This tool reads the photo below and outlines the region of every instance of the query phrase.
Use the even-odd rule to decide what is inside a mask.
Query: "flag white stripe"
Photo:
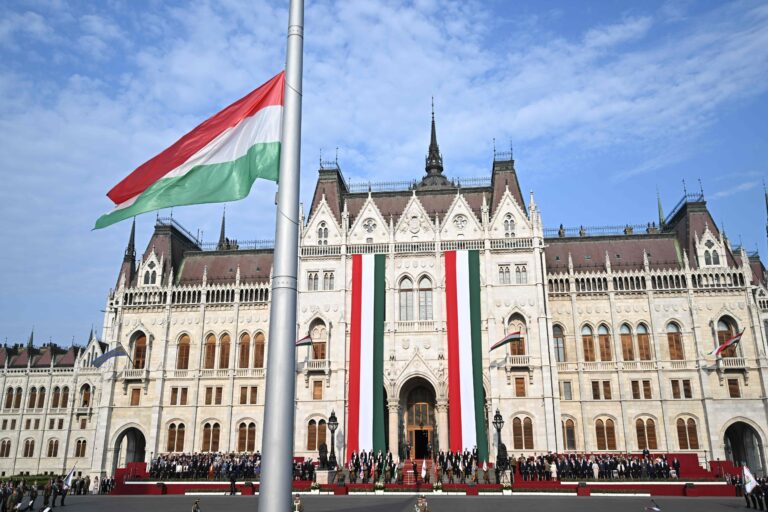
[[[279,142],[281,134],[283,106],[279,105],[274,105],[263,108],[251,116],[244,119],[236,125],[225,130],[190,157],[187,161],[170,171],[159,179],[175,178],[185,175],[196,166],[217,164],[235,160],[245,155],[252,146],[262,143]],[[122,209],[132,205],[141,193],[115,206],[113,211]]]
[[[456,251],[456,277],[459,345],[459,362],[462,434],[463,448],[472,449],[476,444],[474,389],[470,308],[469,285],[469,270],[468,251]]]
[[[362,255],[361,326],[360,341],[361,345],[360,354],[360,372],[359,437],[358,444],[359,450],[373,450],[373,341],[374,307],[375,255],[371,254]]]

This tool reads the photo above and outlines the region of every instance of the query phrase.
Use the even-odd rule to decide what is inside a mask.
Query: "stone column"
[[[389,423],[389,438],[388,442],[389,450],[394,457],[399,457],[399,401],[388,401]]]
[[[445,451],[449,451],[449,441],[448,430],[449,426],[448,411],[448,401],[440,399],[436,405],[437,416],[438,438],[439,450]]]

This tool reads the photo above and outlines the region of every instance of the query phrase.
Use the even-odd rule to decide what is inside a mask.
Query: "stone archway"
[[[114,444],[113,471],[119,467],[125,467],[128,463],[137,462],[145,462],[146,452],[146,440],[144,435],[137,427],[129,427],[118,435]]]
[[[737,467],[744,463],[748,466],[755,475],[765,475],[766,469],[763,452],[763,442],[758,432],[750,425],[741,421],[737,421],[727,428],[724,435],[725,451],[726,458],[734,463]]]
[[[438,442],[438,428],[436,412],[437,401],[435,389],[429,381],[421,377],[412,377],[402,387],[400,393],[400,403],[402,407],[401,423],[402,427],[399,438],[401,458],[414,459],[422,459],[431,458],[433,453],[437,450]]]

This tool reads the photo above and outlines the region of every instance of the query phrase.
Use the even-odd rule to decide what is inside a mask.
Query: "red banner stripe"
[[[449,440],[450,450],[455,452],[464,450],[462,439],[462,421],[459,360],[458,313],[456,271],[456,251],[446,251],[445,256],[445,275],[447,332],[448,354],[448,398],[450,402],[449,413],[449,430],[450,436]],[[464,357],[471,357],[470,353]],[[469,414],[474,413],[469,410]]]
[[[361,327],[362,305],[362,255],[356,254],[352,256],[352,271],[350,345],[348,404],[348,415],[347,438],[346,458],[349,462],[352,453],[359,451],[359,417],[360,381]]]

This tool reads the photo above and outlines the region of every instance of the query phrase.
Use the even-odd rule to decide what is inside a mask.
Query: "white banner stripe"
[[[470,305],[469,288],[469,263],[467,251],[457,251],[456,260],[456,278],[458,321],[459,351],[460,387],[463,449],[472,449],[476,444],[474,393]]]
[[[360,376],[359,431],[359,450],[373,450],[373,341],[375,269],[375,255],[368,254],[362,256],[361,325]]]

